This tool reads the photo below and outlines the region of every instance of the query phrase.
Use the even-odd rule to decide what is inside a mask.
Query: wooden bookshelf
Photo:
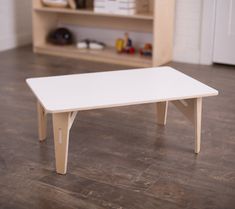
[[[34,52],[36,53],[68,57],[82,59],[93,61],[97,61],[130,66],[137,67],[149,67],[162,65],[172,60],[174,11],[174,0],[154,0],[154,14],[148,14],[124,15],[94,13],[93,9],[77,10],[66,8],[58,8],[44,7],[41,2],[41,0],[33,0],[33,44]],[[46,38],[48,34],[51,30],[56,28],[59,24],[68,24],[91,27],[110,29],[117,29],[125,31],[148,32],[153,33],[153,57],[149,58],[143,57],[137,54],[133,55],[120,54],[116,53],[115,49],[111,47],[108,47],[101,51],[85,50],[77,49],[76,46],[55,46],[47,43]]]

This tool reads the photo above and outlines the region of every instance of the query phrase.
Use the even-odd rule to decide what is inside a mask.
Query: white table
[[[202,97],[214,96],[218,94],[218,91],[178,71],[170,67],[159,67],[157,68],[149,68],[132,70],[79,74],[60,76],[27,79],[28,84],[38,100],[38,109],[39,139],[42,141],[46,139],[46,113],[53,113],[53,125],[56,163],[56,171],[60,174],[65,174],[67,170],[67,162],[69,138],[69,132],[78,111],[103,108],[131,105],[150,103],[156,103],[157,113],[157,123],[165,126],[167,113],[168,101],[171,101],[193,124],[195,128],[195,153],[200,153],[201,129]]]

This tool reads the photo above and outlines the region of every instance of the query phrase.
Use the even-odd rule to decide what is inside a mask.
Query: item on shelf
[[[152,0],[148,0],[144,1],[140,0],[140,2],[139,0],[137,6],[136,11],[141,14],[142,13],[150,13],[151,10],[150,6],[154,6],[149,2]]]
[[[124,39],[117,39],[116,42],[116,50],[118,53],[122,53],[133,54],[135,53],[135,48],[133,46],[132,41],[129,37],[129,34],[127,33],[124,34]]]
[[[68,45],[73,43],[73,36],[71,32],[66,28],[58,28],[49,33],[48,40],[51,43],[57,45]]]
[[[64,8],[68,6],[68,1],[66,0],[42,0],[42,3],[46,6],[51,7]]]
[[[77,44],[77,48],[82,49],[88,49],[89,48],[89,44],[88,40],[83,40],[85,41],[79,41]]]
[[[104,13],[124,15],[134,15],[137,13],[146,13],[150,11],[150,5],[149,1],[151,0],[144,0],[146,1],[140,0],[142,1],[132,0],[94,0],[94,11],[98,13]]]
[[[140,51],[139,49],[140,55],[148,57],[151,57],[152,55],[152,44],[148,43],[146,43],[142,49],[141,47]]]
[[[76,8],[78,9],[82,9],[86,8],[87,4],[86,6],[86,0],[75,0],[76,4]]]
[[[82,49],[90,49],[99,50],[103,50],[105,48],[105,44],[101,42],[96,41],[94,40],[86,39],[82,41],[79,41],[77,44],[77,48]]]
[[[116,41],[115,48],[116,46],[116,50],[118,53],[122,53],[123,52],[124,44],[124,40],[122,39],[117,39]]]
[[[126,33],[124,35],[124,49],[125,51],[131,48],[132,46],[132,41],[129,37],[129,35],[130,34]]]
[[[100,42],[90,42],[89,47],[91,49],[99,50],[103,50],[105,46],[105,44]]]
[[[71,9],[76,9],[76,5],[75,0],[68,0],[68,3]]]

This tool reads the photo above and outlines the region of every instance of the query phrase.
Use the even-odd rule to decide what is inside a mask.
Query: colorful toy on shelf
[[[132,44],[132,40],[129,38],[129,34],[127,33],[125,33],[124,36],[124,51],[125,53],[134,54],[135,52],[135,50]]]
[[[148,43],[147,43],[143,46],[145,47],[139,50],[140,54],[140,55],[148,57],[151,57],[152,55],[152,44]]]
[[[133,46],[132,41],[129,37],[129,34],[127,33],[124,34],[124,39],[120,39],[120,38],[116,40],[116,50],[118,53],[122,53],[133,54],[135,53],[135,48]]]
[[[105,48],[105,44],[101,42],[96,41],[94,40],[86,39],[82,41],[79,41],[77,44],[77,48],[82,49],[90,49],[99,50],[103,50]]]
[[[73,34],[66,28],[58,28],[54,30],[49,33],[48,38],[48,42],[56,45],[67,45],[72,44],[74,39],[73,38]]]

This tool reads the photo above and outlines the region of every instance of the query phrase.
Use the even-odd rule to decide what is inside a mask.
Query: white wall
[[[200,47],[201,39],[201,31],[202,9],[202,0],[176,0],[175,28],[174,49],[174,55],[173,57],[175,61],[187,62],[194,63],[200,63],[200,55],[201,51]],[[203,0],[206,1],[208,0]]]
[[[31,0],[1,0],[0,3],[0,51],[16,47],[22,45],[26,44],[31,43],[32,35],[31,28]]]

